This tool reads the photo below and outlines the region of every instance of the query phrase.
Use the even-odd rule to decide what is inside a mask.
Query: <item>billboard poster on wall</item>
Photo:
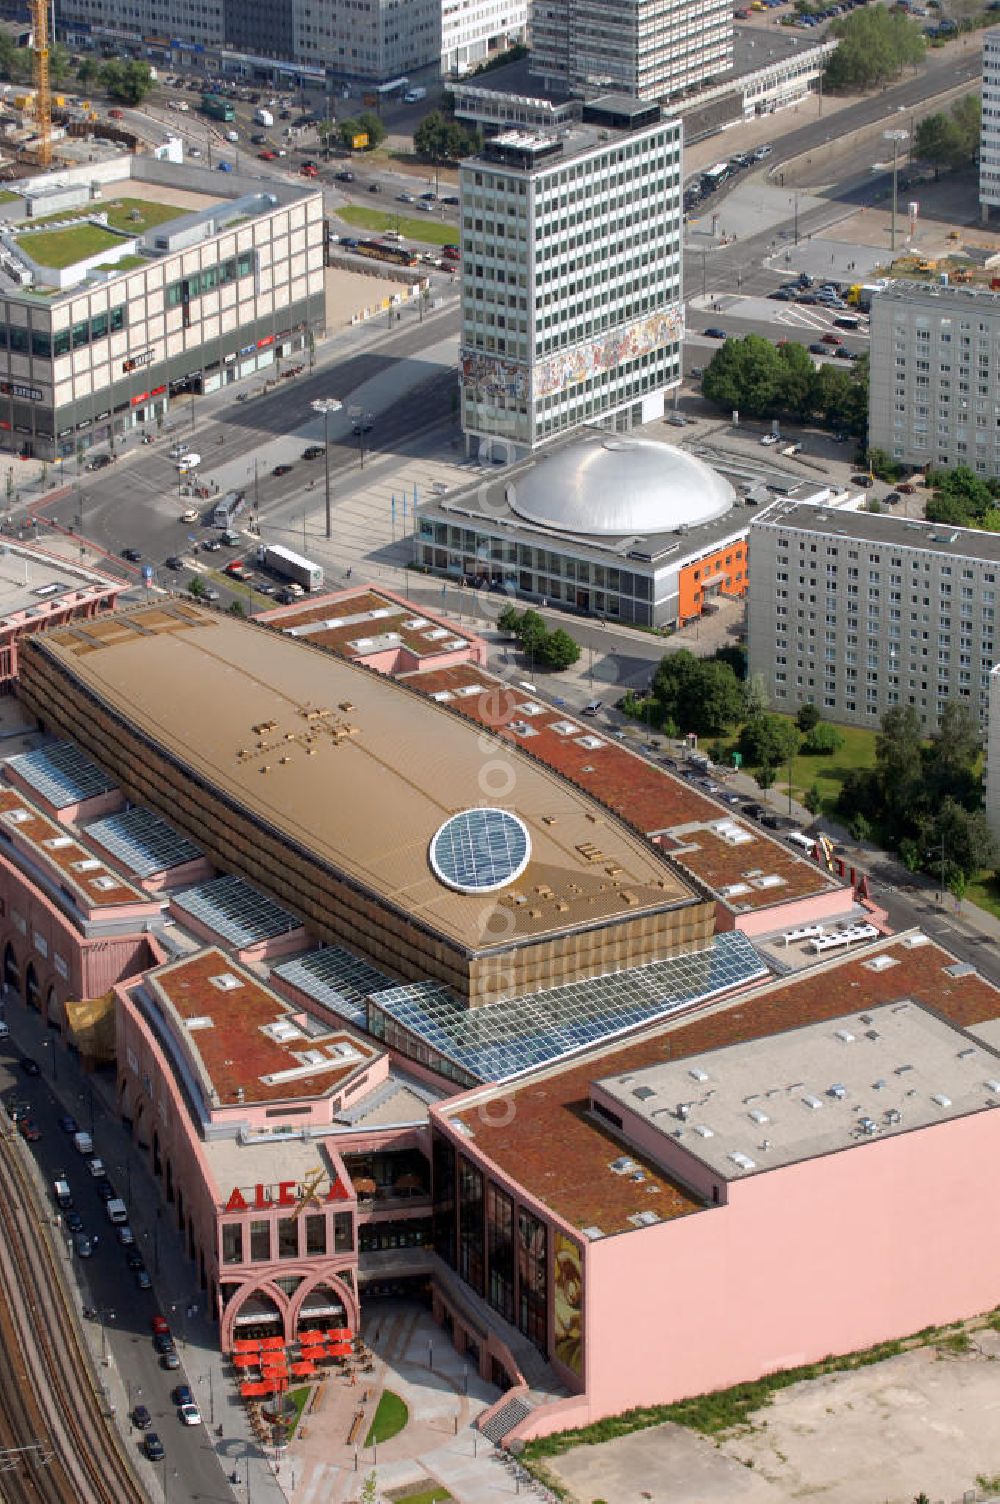
[[[575,1375],[582,1376],[582,1317],[583,1295],[582,1255],[580,1247],[558,1231],[554,1238],[554,1349],[556,1358]]]

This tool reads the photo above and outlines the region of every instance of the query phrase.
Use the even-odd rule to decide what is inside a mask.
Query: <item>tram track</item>
[[[20,1159],[20,1144],[6,1133],[0,1136],[0,1496],[5,1504],[146,1504],[147,1496],[129,1461],[114,1425],[106,1416],[102,1397],[45,1223],[48,1213]]]

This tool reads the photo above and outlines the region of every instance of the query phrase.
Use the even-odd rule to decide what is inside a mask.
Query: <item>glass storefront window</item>
[[[487,1297],[491,1306],[508,1321],[514,1322],[514,1213],[512,1199],[491,1184],[487,1192],[487,1244],[489,1276]]]
[[[517,1268],[518,1278],[518,1327],[542,1352],[547,1350],[547,1232],[545,1224],[522,1208],[518,1214]]]
[[[353,1242],[352,1215],[348,1212],[339,1212],[334,1214],[334,1253],[344,1253],[353,1251]]]
[[[278,1257],[282,1259],[298,1257],[298,1220],[294,1217],[278,1218]]]
[[[325,1215],[310,1215],[305,1218],[306,1226],[306,1254],[311,1255],[324,1255],[327,1250],[327,1224]]]
[[[482,1173],[462,1157],[460,1161],[459,1182],[460,1197],[459,1218],[459,1274],[480,1295],[484,1294],[484,1210]]]
[[[241,1264],[243,1260],[243,1227],[241,1222],[222,1223],[222,1260],[225,1265]]]
[[[265,1262],[270,1260],[270,1220],[255,1220],[250,1223],[251,1253],[251,1262]]]
[[[452,1268],[456,1266],[455,1185],[455,1152],[453,1144],[436,1132],[433,1139],[433,1238],[435,1250]]]

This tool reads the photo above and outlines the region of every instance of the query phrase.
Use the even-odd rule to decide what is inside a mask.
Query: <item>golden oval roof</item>
[[[694,894],[644,840],[555,774],[469,722],[391,679],[227,615],[178,602],[136,608],[49,632],[31,642],[162,751],[318,859],[469,950],[492,949],[694,901]],[[532,858],[524,874],[507,889],[487,896],[456,892],[439,883],[428,861],[429,843],[445,819],[460,811],[489,804],[515,811],[530,833]],[[504,923],[497,925],[497,905],[505,909]]]

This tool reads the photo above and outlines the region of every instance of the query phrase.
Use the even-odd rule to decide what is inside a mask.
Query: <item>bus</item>
[[[730,166],[728,162],[720,162],[705,171],[701,177],[702,191],[710,192],[722,185],[730,174]]]
[[[234,122],[236,117],[235,108],[231,102],[217,95],[207,93],[202,95],[201,106],[201,111],[214,119],[225,122]]]
[[[369,240],[360,240],[352,249],[354,254],[409,267],[419,265],[417,254],[404,246]]]
[[[213,526],[227,530],[244,509],[246,505],[245,493],[238,490],[226,492],[216,503],[213,513]]]

